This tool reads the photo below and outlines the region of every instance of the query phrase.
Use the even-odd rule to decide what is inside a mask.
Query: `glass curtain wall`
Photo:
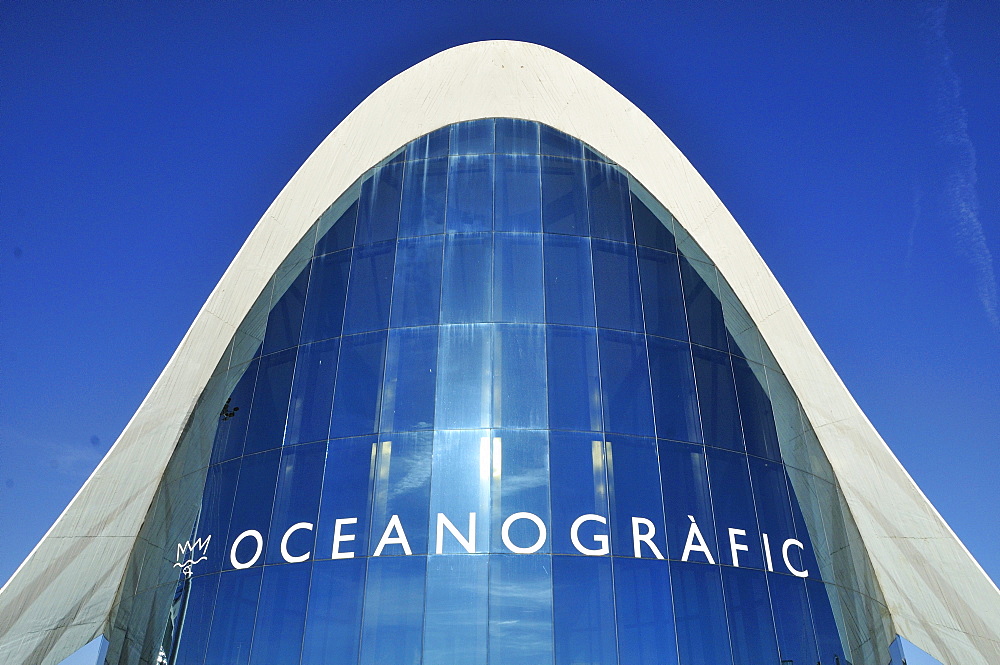
[[[581,142],[542,124],[510,119],[485,119],[448,126],[419,138],[368,173],[324,215],[278,273],[237,335],[215,383],[226,387],[221,411],[209,410],[214,435],[197,521],[176,555],[180,576],[154,597],[171,608],[157,656],[174,665],[407,665],[416,663],[742,665],[881,663],[887,645],[883,606],[835,480],[793,392],[743,308],[715,267],[674,218],[629,174]],[[111,662],[139,662],[152,656],[120,648]]]

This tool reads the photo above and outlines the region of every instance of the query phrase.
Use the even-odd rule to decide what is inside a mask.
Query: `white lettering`
[[[437,513],[436,544],[436,554],[443,554],[443,549],[444,529],[447,528],[467,553],[475,553],[476,549],[475,545],[476,513],[472,511],[469,516],[468,538],[464,537],[451,521],[442,513]]]
[[[772,572],[774,571],[773,567],[772,556],[770,547],[768,534],[762,533],[763,544],[767,571]]]
[[[609,553],[608,535],[598,534],[593,537],[595,542],[599,543],[600,547],[596,549],[586,548],[580,543],[578,531],[583,522],[592,521],[602,524],[606,524],[606,518],[593,514],[585,514],[577,518],[573,523],[571,527],[571,540],[574,546],[580,553],[591,556],[605,555]]]
[[[501,537],[504,544],[511,552],[519,554],[531,554],[536,552],[544,545],[547,535],[546,527],[543,521],[538,516],[528,512],[519,512],[511,515],[502,523]],[[539,534],[535,543],[527,547],[518,547],[512,543],[509,533],[511,527],[516,521],[526,519],[534,523],[538,530]]]
[[[380,556],[382,551],[386,545],[393,544],[398,544],[402,546],[406,555],[412,555],[411,549],[400,522],[399,516],[394,514],[391,518],[377,546],[373,556]],[[399,534],[395,536],[390,536],[391,531]]]
[[[334,532],[331,559],[337,559],[354,558],[355,552],[341,552],[340,547],[341,543],[352,541],[356,538],[355,534],[342,534],[342,528],[344,525],[355,524],[358,522],[358,518],[341,518],[335,520]]]
[[[687,562],[692,551],[697,551],[702,552],[706,557],[709,564],[715,564],[715,561],[693,516],[688,515],[691,524],[681,559],[682,562]],[[696,537],[699,544],[693,544]]]
[[[212,536],[210,535],[205,538],[196,538],[193,543],[189,541],[182,544],[177,544],[177,552],[176,561],[182,561],[184,556],[189,551],[192,557],[198,552],[204,553],[207,549],[211,540]]]
[[[296,531],[305,529],[306,530],[313,531],[313,524],[309,523],[301,522],[295,524],[286,531],[281,539],[280,548],[281,554],[284,560],[289,563],[294,563],[306,561],[311,554],[311,550],[300,556],[293,556],[288,553],[287,548],[288,541],[291,535]]]
[[[808,571],[800,571],[793,567],[789,559],[788,551],[790,546],[794,545],[801,550],[804,549],[803,543],[795,539],[787,539],[782,546],[782,554],[786,567],[794,576],[801,577],[808,577]]]
[[[263,539],[261,533],[255,530],[247,530],[239,535],[233,543],[230,553],[230,558],[232,566],[236,569],[244,569],[254,565],[261,555],[263,548]],[[239,545],[244,539],[249,537],[256,541],[256,549],[254,554],[248,562],[239,562],[235,554]]]
[[[664,559],[664,557],[653,541],[653,537],[655,534],[655,527],[652,521],[644,518],[632,516],[632,527],[634,558],[641,558],[641,543],[646,543],[654,555],[656,559]],[[646,528],[645,533],[641,533],[640,528],[641,526]]]
[[[748,551],[749,549],[747,545],[738,543],[736,541],[736,536],[746,536],[746,530],[730,528],[728,530],[733,567],[739,567],[739,551]]]

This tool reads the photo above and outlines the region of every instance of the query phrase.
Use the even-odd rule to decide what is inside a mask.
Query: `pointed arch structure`
[[[110,614],[124,584],[126,565],[161,478],[203,392],[238,328],[272,276],[317,218],[366,171],[399,147],[438,127],[478,118],[509,117],[541,122],[587,142],[629,172],[660,201],[713,260],[749,313],[797,394],[842,488],[890,613],[893,630],[949,665],[1000,663],[1000,592],[905,471],[848,392],[777,281],[728,210],[684,156],[646,115],[604,81],[567,57],[542,46],[508,41],[470,43],[441,52],[396,76],[373,92],[315,150],[268,208],[206,302],[164,370],[112,448],[70,504],[0,592],[0,661],[11,663],[56,663],[107,629]]]

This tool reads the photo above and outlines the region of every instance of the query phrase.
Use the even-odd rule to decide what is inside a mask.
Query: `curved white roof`
[[[721,201],[669,139],[633,104],[581,65],[548,48],[519,42],[493,41],[470,44],[443,51],[398,75],[371,94],[316,149],[267,210],[209,298],[145,400],[98,468],[0,593],[0,661],[7,663],[56,663],[104,631],[129,556],[159,480],[203,389],[237,328],[284,258],[316,220],[362,173],[407,142],[443,125],[484,117],[516,117],[545,123],[588,143],[630,172],[673,214],[714,261],[752,317],[803,404],[842,487],[869,554],[897,631],[949,665],[1000,664],[1000,593],[895,458],[854,401],[766,265]]]

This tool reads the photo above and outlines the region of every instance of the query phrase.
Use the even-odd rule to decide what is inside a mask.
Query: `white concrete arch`
[[[837,475],[862,536],[898,631],[949,665],[1000,663],[1000,593],[897,461],[852,398],[763,261],[720,200],[680,152],[642,111],[587,69],[548,48],[519,42],[493,41],[465,45],[444,51],[408,69],[377,89],[322,142],[271,204],[207,301],[168,364],[111,450],[51,529],[0,592],[0,661],[12,663],[55,663],[104,630],[129,555],[160,478],[200,395],[235,331],[284,258],[323,211],[364,172],[400,146],[429,131],[451,123],[485,117],[515,117],[543,122],[586,142],[625,168],[670,210],[718,266],[750,314],[802,402]]]

